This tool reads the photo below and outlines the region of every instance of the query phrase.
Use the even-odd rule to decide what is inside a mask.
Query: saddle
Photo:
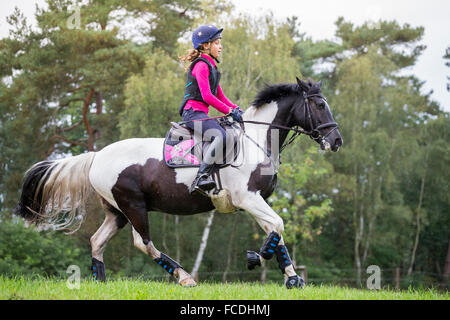
[[[196,133],[191,129],[185,125],[171,121],[172,126],[166,135],[163,147],[163,155],[166,165],[173,168],[199,167],[203,157],[212,142],[202,140],[201,133]],[[219,119],[218,122],[227,133],[227,142],[228,146],[223,154],[223,159],[217,165],[218,168],[223,168],[228,166],[235,161],[240,151],[239,137],[240,135],[240,128],[235,124],[226,119]]]
[[[166,135],[163,147],[163,156],[165,164],[172,168],[176,168],[199,167],[203,156],[210,146],[210,141],[203,141],[202,136],[186,126],[175,122],[171,122],[172,126]],[[219,123],[227,133],[227,144],[232,147],[226,148],[221,163],[216,165],[212,176],[216,176],[216,180],[218,183],[218,188],[208,194],[217,211],[226,214],[231,213],[235,213],[237,209],[233,206],[230,192],[222,187],[220,179],[220,169],[228,166],[236,160],[240,151],[240,145],[239,141],[241,132],[240,128],[235,124],[225,119],[219,119]]]

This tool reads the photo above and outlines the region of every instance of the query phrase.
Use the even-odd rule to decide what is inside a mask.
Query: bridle
[[[315,126],[312,117],[311,105],[309,99],[313,97],[319,97],[326,101],[325,97],[318,93],[308,94],[304,92],[304,104],[305,122],[308,120],[310,130],[309,131],[299,127],[299,126],[290,127],[266,122],[247,120],[243,120],[242,123],[247,123],[263,125],[267,125],[270,127],[291,131],[294,131],[290,138],[280,148],[280,153],[289,145],[294,142],[295,139],[302,134],[306,135],[315,141],[320,143],[326,139],[330,134],[338,128],[338,124],[335,122],[329,122]],[[322,134],[321,131],[330,127],[334,128],[325,135]]]

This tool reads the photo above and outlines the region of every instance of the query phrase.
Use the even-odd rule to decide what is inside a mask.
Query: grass
[[[79,289],[69,289],[65,280],[44,278],[40,279],[31,279],[23,277],[9,278],[0,275],[0,300],[20,299],[31,300],[450,300],[450,294],[431,289],[417,290],[411,289],[406,291],[386,290],[377,290],[373,291],[331,286],[322,286],[310,285],[302,289],[287,290],[282,284],[274,283],[265,284],[236,282],[236,283],[201,283],[195,288],[185,288],[173,283],[168,283],[161,281],[132,280],[128,279],[112,280],[105,283],[98,283],[88,280],[81,280]]]

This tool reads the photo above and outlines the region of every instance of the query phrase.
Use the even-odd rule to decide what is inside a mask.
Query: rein
[[[281,152],[289,145],[293,143],[296,138],[302,134],[309,136],[312,140],[320,142],[323,141],[334,131],[338,128],[338,124],[335,122],[330,122],[323,124],[314,127],[313,120],[311,116],[311,106],[309,102],[309,98],[316,96],[320,97],[326,101],[325,97],[319,94],[314,94],[308,95],[304,92],[305,103],[304,101],[305,109],[305,122],[307,117],[309,121],[310,131],[305,130],[297,126],[295,127],[290,127],[271,123],[267,122],[248,120],[244,120],[240,121],[241,126],[239,126],[245,136],[264,152],[271,161],[274,166],[275,166],[271,157],[271,153],[267,150],[266,150],[255,141],[249,136],[245,132],[244,123],[256,124],[261,125],[265,125],[283,130],[294,131],[290,138],[280,147],[279,156],[281,156]],[[215,117],[178,122],[178,124],[184,124],[189,122],[202,121],[217,119],[227,118],[229,115]],[[334,127],[326,135],[322,135],[321,130],[330,127]]]
[[[302,134],[309,136],[312,139],[316,141],[321,141],[325,139],[334,131],[338,128],[338,124],[335,122],[329,122],[318,126],[314,128],[313,122],[311,116],[311,107],[309,102],[309,98],[317,96],[327,101],[322,95],[318,94],[313,94],[309,95],[305,95],[305,121],[307,117],[309,120],[310,127],[313,130],[308,131],[298,127],[291,127],[270,123],[266,122],[246,120],[241,122],[245,123],[249,123],[253,124],[266,125],[280,129],[291,131],[295,131],[286,143],[280,147],[280,153],[298,137]],[[321,130],[329,127],[333,127],[333,129],[325,135],[322,135],[320,131]],[[309,114],[306,117],[306,112]]]
[[[186,123],[200,121],[205,121],[215,119],[220,119],[228,117],[228,115],[224,115],[226,116],[220,116],[208,118],[200,119],[190,120],[186,121],[176,122],[181,125],[182,125]]]

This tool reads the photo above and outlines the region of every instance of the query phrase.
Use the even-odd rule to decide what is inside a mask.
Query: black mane
[[[283,83],[279,84],[271,85],[266,84],[264,88],[257,94],[252,104],[254,106],[257,108],[272,101],[278,101],[285,97],[296,95],[301,95],[303,91],[308,95],[314,95],[321,94],[321,81],[315,82],[312,80],[308,79],[307,82],[302,81],[297,78],[299,84]],[[301,86],[298,85],[301,84]]]
[[[252,104],[254,106],[257,108],[272,101],[278,101],[282,98],[287,96],[296,95],[300,94],[301,90],[297,84],[285,83],[271,85],[267,85],[259,92],[258,92]]]

